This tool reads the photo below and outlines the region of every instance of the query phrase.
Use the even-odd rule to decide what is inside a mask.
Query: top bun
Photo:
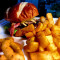
[[[11,8],[8,8],[6,12],[5,19],[11,22],[15,22],[15,23],[24,21],[28,20],[27,21],[32,18],[38,15],[39,15],[37,8],[31,3],[23,2],[20,3],[16,5]]]

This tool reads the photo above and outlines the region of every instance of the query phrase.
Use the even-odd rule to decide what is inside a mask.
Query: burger
[[[31,3],[25,2],[21,2],[21,3],[14,5],[16,6],[10,7],[6,10],[5,16],[5,20],[12,22],[11,23],[11,27],[9,29],[10,34],[12,37],[14,33],[14,29],[23,24],[25,26],[27,26],[27,24],[36,23],[36,19],[34,17],[38,16],[39,15],[38,10],[35,5],[34,5]]]

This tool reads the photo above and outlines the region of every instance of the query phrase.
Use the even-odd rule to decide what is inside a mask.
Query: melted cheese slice
[[[26,5],[28,2],[21,2],[19,6],[19,10],[17,12],[17,17],[18,19],[23,9]]]

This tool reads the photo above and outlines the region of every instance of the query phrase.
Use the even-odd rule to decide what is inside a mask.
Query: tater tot
[[[23,33],[23,35],[28,32],[31,32],[35,30],[33,29],[35,29],[33,24],[32,24],[28,25],[28,26],[21,29]]]
[[[7,57],[6,57],[3,55],[1,55],[0,58],[0,60],[8,60]]]
[[[24,46],[25,51],[28,52],[34,52],[38,50],[39,44],[38,42],[32,42],[28,43],[28,45]]]
[[[51,34],[51,32],[49,28],[47,28],[42,32],[44,32],[46,36]]]
[[[26,42],[28,45],[30,42],[34,42],[35,41],[35,37],[33,37],[29,38]]]
[[[28,39],[29,38],[34,36],[33,32],[27,32],[29,33],[25,33],[25,35]]]
[[[49,41],[48,40],[43,32],[41,34],[39,31],[39,36],[37,33],[37,39],[40,44],[41,47],[45,48],[49,45]]]
[[[41,31],[43,27],[43,24],[41,23],[40,22],[35,30],[37,32]]]
[[[15,34],[16,37],[21,37],[23,35],[21,29],[19,29]]]
[[[48,20],[50,23],[50,24],[54,25],[53,17],[51,13],[47,13],[46,16]]]
[[[42,23],[45,22],[46,19],[43,15],[42,17],[41,15],[40,20]]]

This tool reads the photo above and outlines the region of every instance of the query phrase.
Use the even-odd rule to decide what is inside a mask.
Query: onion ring
[[[0,39],[0,51],[2,51],[1,46],[3,41],[8,40],[14,41],[15,40],[11,37],[6,37],[8,38]]]
[[[4,55],[0,55],[0,60],[7,60],[7,59]]]
[[[4,40],[5,39],[0,39],[0,53],[2,51],[1,47],[2,43]]]
[[[2,50],[4,54],[8,59],[9,60],[20,60],[18,59],[22,60],[26,60],[24,58],[24,55],[22,51],[18,45],[16,44],[11,40],[5,40],[2,44]]]
[[[0,60],[7,60],[6,56],[4,55],[0,55]],[[2,47],[2,42],[6,39],[0,39],[0,52],[2,52],[1,45]]]

